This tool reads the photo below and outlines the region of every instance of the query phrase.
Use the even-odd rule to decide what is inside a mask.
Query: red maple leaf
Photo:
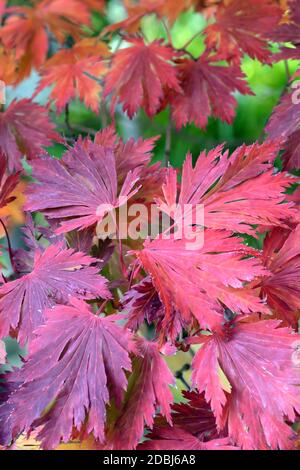
[[[0,410],[3,425],[0,440],[7,445],[21,433],[31,431],[33,427],[42,426],[37,438],[41,440],[43,449],[54,449],[62,439],[65,442],[69,441],[75,429],[79,431],[84,428],[87,433],[93,432],[96,439],[104,441],[104,427],[106,416],[106,406],[113,397],[119,405],[128,382],[124,370],[131,371],[131,364],[129,353],[133,347],[129,332],[117,325],[118,316],[112,315],[104,318],[92,313],[86,303],[77,299],[72,299],[70,306],[60,305],[46,312],[47,323],[36,331],[36,338],[31,345],[30,353],[22,369],[11,374],[10,381],[20,385],[9,397]]]
[[[18,184],[19,180],[20,173],[10,174],[12,175],[7,175],[7,161],[4,155],[0,153],[0,208],[4,207],[15,199],[15,197],[11,195],[14,190]]]
[[[31,339],[34,331],[44,320],[44,311],[46,307],[52,306],[56,303],[66,303],[71,295],[76,295],[80,298],[90,299],[100,297],[109,298],[110,294],[107,288],[107,280],[98,274],[98,268],[89,265],[97,260],[80,252],[75,252],[71,249],[65,249],[62,244],[48,246],[44,252],[36,249],[32,271],[20,278],[4,284],[0,288],[0,338],[8,335],[11,328],[17,330],[19,339],[23,344],[27,339]]]
[[[272,0],[239,0],[223,0],[216,10],[215,22],[205,29],[207,49],[216,51],[220,59],[230,60],[238,64],[244,52],[252,58],[260,60],[262,62],[268,62],[270,55],[268,48],[268,38],[273,31],[278,26],[283,14],[282,9]]]
[[[159,137],[158,135],[147,139],[139,138],[135,141],[134,138],[129,138],[126,142],[117,136],[116,129],[112,126],[110,126],[96,133],[94,141],[96,144],[113,149],[115,155],[117,175],[119,182],[123,183],[128,172],[132,171],[138,167],[145,167],[150,164],[153,153],[154,146]],[[150,170],[153,174],[153,165]]]
[[[172,405],[172,420],[173,424],[171,427],[163,418],[158,418],[155,423],[154,429],[147,436],[148,440],[140,445],[137,449],[146,450],[235,450],[238,449],[230,444],[230,438],[218,435],[214,416],[209,406],[202,395],[192,392],[183,392],[183,396],[189,402]]]
[[[55,127],[50,120],[46,109],[28,99],[23,99],[18,101],[13,101],[4,112],[0,113],[0,150],[7,157],[9,170],[18,169],[22,169],[21,158],[24,154],[30,159],[36,158],[38,154],[42,152],[42,147],[51,145],[52,141],[61,141],[61,136],[54,131]]]
[[[300,168],[300,128],[298,130],[291,134],[288,139],[285,145],[285,150],[282,156],[283,164],[283,168],[286,170],[291,170]]]
[[[142,0],[137,3],[130,0],[124,0],[123,3],[127,11],[128,15],[126,19],[110,25],[105,27],[102,33],[103,35],[114,32],[114,31],[123,30],[130,34],[137,33],[140,27],[141,20],[148,14],[156,13],[162,4],[162,0],[152,0],[149,4],[149,0]]]
[[[295,132],[299,126],[300,122],[300,104],[295,103],[293,99],[293,92],[288,92],[283,95],[279,104],[275,108],[269,121],[265,129],[271,139],[277,138],[281,137],[286,138]]]
[[[75,98],[79,98],[88,107],[98,114],[99,109],[100,95],[102,88],[99,82],[87,75],[99,78],[106,72],[106,66],[102,59],[109,54],[107,46],[103,43],[96,42],[91,39],[85,39],[75,44],[72,49],[63,49],[59,51],[45,63],[42,72],[42,77],[35,94],[47,87],[53,86],[48,100],[54,101],[58,113],[64,109],[66,104]]]
[[[131,119],[141,106],[145,111],[149,116],[155,115],[161,105],[164,95],[164,89],[170,89],[180,92],[180,87],[177,79],[175,66],[171,64],[175,52],[169,47],[162,44],[161,41],[155,41],[146,45],[142,38],[128,39],[126,40],[131,43],[131,47],[119,50],[114,56],[112,63],[112,67],[106,78],[104,97],[112,93],[112,104],[111,109],[113,113],[116,104],[119,100],[123,105],[123,109]]]
[[[174,320],[174,310],[178,311],[184,322],[191,326],[193,318],[198,321],[202,328],[211,327],[223,321],[223,309],[221,302],[234,312],[247,313],[267,310],[258,298],[258,294],[253,290],[244,289],[245,284],[257,276],[266,274],[265,270],[260,266],[260,261],[252,257],[244,259],[246,256],[253,255],[253,250],[241,244],[237,238],[231,238],[229,233],[222,231],[204,231],[204,244],[202,248],[190,249],[188,239],[170,239],[158,238],[152,241],[146,241],[143,250],[135,252],[144,268],[151,276],[154,285],[165,308],[165,314],[163,322],[164,331],[169,331]],[[176,328],[170,335],[173,339],[177,332]]]
[[[299,149],[300,141],[300,132],[299,128],[300,122],[300,107],[298,99],[299,97],[299,92],[295,89],[284,94],[279,103],[274,109],[270,119],[265,129],[270,139],[281,137],[285,142],[284,147],[285,151],[282,157],[284,169],[289,170],[299,168],[300,164],[300,153]],[[299,74],[299,70],[295,76],[295,77],[296,78]],[[296,86],[298,82],[294,82]]]
[[[138,190],[133,188],[138,180],[139,168],[129,171],[118,195],[117,194],[118,189],[115,156],[112,149],[98,145],[89,140],[76,142],[74,147],[69,149],[60,161],[49,157],[33,161],[33,175],[38,181],[36,185],[31,185],[28,191],[28,201],[25,207],[32,211],[43,211],[48,218],[62,220],[57,233],[67,232],[76,229],[82,229],[94,225],[102,220],[105,214],[111,210],[125,203]]]
[[[202,151],[193,169],[192,158],[189,153],[183,165],[181,185],[178,195],[176,180],[176,170],[169,168],[165,185],[163,186],[164,200],[156,200],[162,211],[168,213],[178,206],[180,219],[184,214],[184,205],[189,204],[193,207],[202,203],[204,212],[204,225],[209,228],[218,229],[226,229],[233,232],[248,233],[254,233],[253,225],[284,225],[288,219],[293,219],[296,215],[291,203],[282,204],[286,198],[283,192],[293,181],[291,177],[283,173],[273,174],[273,162],[279,151],[281,144],[277,141],[270,141],[263,144],[254,144],[250,146],[242,146],[236,149],[229,158],[227,151],[223,153],[223,146],[219,146],[207,153]]]
[[[266,267],[273,274],[262,281],[262,295],[265,296],[270,307],[282,318],[297,329],[298,320],[300,308],[300,251],[298,243],[300,234],[300,224],[292,231],[277,228],[271,231],[267,236],[264,245],[264,250],[263,259]]]
[[[183,429],[176,426],[162,427],[155,429],[155,432],[150,435],[151,439],[139,446],[140,450],[150,450],[154,451],[157,450],[181,450],[200,451],[237,450],[239,449],[231,444],[229,438],[221,438],[208,441],[205,442],[200,440],[197,436],[192,435]]]
[[[205,128],[207,124],[209,116],[214,116],[228,123],[232,123],[235,115],[235,109],[237,105],[237,101],[233,94],[236,91],[245,94],[253,94],[244,79],[245,77],[241,70],[238,66],[227,66],[213,65],[218,59],[203,54],[197,61],[185,59],[181,59],[177,64],[179,81],[182,93],[175,89],[177,93],[171,92],[169,98],[171,106],[172,117],[175,122],[178,129],[187,124],[194,122],[199,128]]]
[[[270,37],[274,42],[278,42],[285,43],[289,42],[296,45],[299,45],[300,37],[300,15],[299,4],[298,0],[286,0],[286,8],[287,6],[286,16],[284,19],[274,31],[270,31]],[[290,49],[291,51],[294,49]]]
[[[164,315],[164,309],[157,292],[152,282],[150,277],[146,277],[139,283],[133,286],[124,296],[122,300],[123,313],[125,314],[128,319],[126,325],[130,329],[137,330],[146,318],[148,324],[150,324]]]
[[[131,0],[124,0],[123,3],[126,8],[128,15],[126,19],[108,26],[103,30],[102,34],[110,33],[119,30],[123,30],[131,34],[137,33],[140,28],[141,21],[146,15],[155,14],[160,18],[166,16],[172,25],[183,11],[187,10],[193,6],[198,4],[198,0],[178,0],[175,4],[174,0],[150,0],[140,0],[138,3]]]
[[[265,450],[270,449],[288,449],[292,447],[293,430],[285,421],[294,422],[296,418],[295,411],[299,413],[300,409],[299,372],[299,363],[297,353],[300,336],[287,328],[278,328],[280,321],[264,320],[254,323],[234,324],[207,336],[198,339],[203,345],[196,354],[192,366],[193,370],[192,379],[193,385],[201,392],[205,392],[205,398],[211,405],[219,429],[228,428],[228,434],[236,444],[245,449]]]
[[[151,429],[154,423],[154,418],[157,408],[160,409],[161,414],[166,417],[167,421],[171,424],[171,405],[173,397],[168,385],[175,385],[175,380],[166,363],[162,357],[157,343],[139,339],[137,342],[137,354],[141,357],[136,357],[133,361],[133,371],[128,384],[128,389],[120,415],[116,421],[113,430],[107,435],[108,447],[116,449],[134,449],[137,445],[144,433],[144,423]]]
[[[48,29],[61,44],[69,34],[76,38],[81,37],[79,25],[85,24],[89,24],[89,11],[85,4],[80,0],[43,0],[35,3],[34,7],[24,6],[14,6],[7,9],[10,14],[1,29],[0,34],[0,38],[7,49],[14,49],[16,53],[16,60],[19,61],[19,78],[20,80],[29,75],[33,67],[39,69],[44,63],[47,56],[49,46]]]

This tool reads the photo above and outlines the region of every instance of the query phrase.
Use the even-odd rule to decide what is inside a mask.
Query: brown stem
[[[172,127],[171,113],[170,111],[167,127],[166,130],[165,150],[164,159],[164,166],[168,166],[170,158],[171,148]]]
[[[291,76],[289,68],[289,65],[287,60],[284,60],[285,69],[286,73],[287,81],[289,83]]]
[[[7,241],[7,246],[10,260],[11,264],[12,267],[15,272],[15,267],[13,251],[9,236],[8,231],[5,224],[2,219],[0,219],[0,223],[2,226],[4,230]]]
[[[190,369],[190,365],[188,364],[184,364],[182,368],[175,373],[175,377],[183,383],[183,384],[187,390],[190,390],[190,387],[188,383],[185,379],[183,375],[184,372]]]
[[[199,31],[192,36],[180,49],[181,50],[183,50],[187,48],[194,40],[198,35],[202,34],[202,30],[200,31]]]
[[[65,106],[65,123],[68,131],[71,132],[70,120],[69,109],[69,104],[68,102]]]
[[[164,18],[162,18],[161,23],[162,21],[162,25],[163,25],[166,32],[168,41],[171,46],[172,46],[172,39],[171,35],[170,30]]]

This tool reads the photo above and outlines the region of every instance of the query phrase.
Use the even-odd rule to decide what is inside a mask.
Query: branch
[[[164,18],[162,18],[161,23],[162,21],[162,25],[163,25],[166,32],[168,41],[171,46],[172,46],[172,39],[171,35],[170,30]]]
[[[14,255],[7,228],[5,224],[2,219],[0,219],[0,223],[2,226],[4,230],[7,241],[7,246],[10,260],[12,268],[15,271]]]
[[[69,108],[69,104],[68,102],[65,106],[65,121],[66,127],[69,132],[71,132],[70,119]]]
[[[181,369],[176,372],[175,375],[176,379],[180,380],[183,384],[187,390],[190,390],[190,387],[188,383],[185,379],[183,375],[183,372],[188,371],[190,369],[190,365],[188,364],[184,364]]]
[[[171,148],[172,127],[171,113],[169,111],[168,125],[167,123],[166,134],[165,147],[164,162],[164,166],[168,166],[170,158]]]
[[[196,32],[180,49],[181,50],[185,50],[194,40],[195,39],[201,34],[202,34],[203,30]]]

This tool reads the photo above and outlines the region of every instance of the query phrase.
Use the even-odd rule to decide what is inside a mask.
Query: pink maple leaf
[[[226,325],[223,330],[219,329],[210,336],[199,337],[199,342],[203,344],[196,354],[192,365],[193,371],[192,378],[193,386],[197,387],[199,392],[205,392],[205,398],[211,404],[219,430],[227,427],[229,436],[238,445],[245,449],[265,450],[270,449],[290,449],[293,445],[292,440],[294,433],[286,421],[294,422],[300,410],[299,371],[299,359],[297,354],[300,336],[287,328],[278,328],[280,322],[275,320],[262,321],[251,323]]]
[[[236,149],[230,157],[227,151],[223,153],[223,146],[219,146],[207,153],[202,151],[193,169],[192,156],[188,154],[183,165],[181,184],[179,194],[176,182],[176,170],[170,168],[163,188],[164,200],[157,200],[158,204],[163,211],[167,213],[176,206],[180,209],[178,217],[182,217],[184,205],[189,204],[194,206],[202,204],[204,212],[204,223],[206,227],[216,229],[224,229],[242,233],[254,233],[253,225],[284,225],[285,221],[296,217],[291,203],[282,204],[285,200],[284,190],[293,182],[292,178],[284,173],[274,174],[273,169],[273,162],[279,151],[281,144],[277,141],[269,141],[261,145],[257,143],[250,146],[242,146]]]
[[[107,282],[105,278],[98,274],[98,269],[89,265],[97,260],[80,252],[75,252],[71,249],[65,249],[62,243],[51,245],[43,251],[36,249],[32,271],[20,278],[4,284],[0,288],[0,337],[7,336],[11,328],[18,331],[18,337],[22,343],[33,337],[33,332],[44,320],[44,311],[46,307],[52,306],[56,303],[67,303],[71,295],[76,295],[80,298],[90,299],[100,297],[109,298],[110,294],[107,288]]]
[[[218,435],[214,416],[209,406],[202,395],[192,392],[183,392],[183,395],[187,402],[172,405],[172,418],[173,424],[171,427],[165,420],[160,417],[155,421],[155,425],[151,433],[147,435],[148,440],[139,445],[138,449],[145,450],[234,450],[238,449],[232,445],[229,438],[224,435]]]
[[[5,154],[8,160],[8,166],[10,171],[22,168],[21,162],[21,158],[24,154],[30,159],[36,158],[42,151],[44,146],[50,146],[53,141],[62,141],[61,137],[55,131],[55,126],[50,120],[46,109],[28,99],[24,99],[17,101],[13,101],[9,106],[6,111],[0,113],[0,151]]]
[[[228,123],[232,123],[235,115],[235,109],[237,105],[237,101],[233,94],[236,91],[245,94],[253,94],[244,79],[244,75],[238,66],[226,66],[214,65],[214,58],[203,55],[197,61],[184,59],[178,61],[178,76],[182,92],[171,92],[169,96],[171,107],[172,117],[176,124],[177,130],[189,123],[193,122],[199,127],[204,129],[207,125],[209,116],[213,116],[222,120]]]
[[[71,437],[75,428],[79,431],[84,428],[87,433],[93,433],[96,439],[103,441],[106,415],[106,406],[113,397],[119,405],[128,382],[124,370],[131,371],[129,353],[133,348],[129,332],[117,325],[118,316],[112,315],[104,318],[94,314],[84,301],[72,298],[70,306],[61,305],[46,311],[47,323],[36,330],[36,339],[32,342],[29,356],[22,369],[11,374],[10,381],[19,385],[0,409],[1,418],[0,440],[7,445],[21,433],[30,431],[35,427],[40,429],[36,439],[41,440],[43,449],[53,449],[62,441],[67,442]]]
[[[145,241],[144,249],[135,253],[145,269],[150,275],[165,309],[163,328],[168,330],[174,321],[174,311],[178,311],[182,320],[188,324],[192,323],[193,318],[197,320],[203,328],[210,327],[223,321],[223,308],[220,302],[234,312],[245,313],[260,311],[267,312],[265,307],[254,290],[245,289],[246,284],[258,276],[267,274],[260,261],[253,256],[253,251],[240,243],[239,239],[230,237],[229,232],[219,231],[204,231],[204,246],[195,250],[188,249],[186,239],[164,239],[160,237],[152,241]]]
[[[273,0],[253,0],[250,2],[247,0],[232,0],[228,2],[224,1],[218,6],[215,23],[208,25],[205,30],[206,38],[206,45],[209,50],[215,50],[220,58],[238,63],[242,57],[244,53],[248,54],[251,58],[260,60],[262,62],[267,62],[270,57],[270,52],[268,48],[268,37],[280,23],[283,13],[279,5],[274,4]]]
[[[113,150],[96,144],[89,140],[77,142],[74,147],[69,149],[60,161],[50,157],[46,157],[33,162],[33,176],[39,181],[35,184],[31,185],[28,190],[28,201],[25,207],[32,211],[43,211],[48,218],[62,221],[56,233],[62,233],[77,229],[83,229],[96,224],[102,220],[105,214],[125,203],[131,197],[136,193],[135,185],[138,180],[139,168],[129,171],[118,195],[118,187],[115,156]]]
[[[19,181],[20,172],[15,173],[7,176],[7,161],[4,155],[0,153],[0,208],[4,207],[15,199],[11,194],[16,187]]]
[[[122,413],[116,422],[113,430],[108,437],[108,443],[109,447],[117,449],[134,449],[143,435],[145,423],[149,428],[153,427],[156,410],[159,408],[161,413],[171,425],[171,405],[173,397],[168,385],[174,385],[175,380],[165,361],[160,353],[158,344],[144,340],[138,338],[137,345],[137,356],[133,362],[133,370],[132,375],[129,380],[128,389],[122,409]]]
[[[106,78],[106,82],[104,92],[105,96],[112,94],[112,112],[117,102],[123,103],[123,109],[131,119],[141,106],[149,116],[153,116],[160,108],[164,95],[164,89],[172,89],[180,93],[180,87],[177,79],[175,66],[171,63],[172,59],[175,54],[171,47],[165,46],[159,41],[155,41],[147,45],[142,38],[126,38],[131,45],[127,48],[119,50],[114,56],[111,69]]]
[[[300,309],[300,251],[299,247],[300,231],[300,224],[295,229],[290,231],[277,228],[273,230],[268,234],[264,244],[264,252],[263,259],[267,268],[272,274],[267,278],[263,279],[261,285],[262,291],[262,295],[266,297],[269,306],[282,318],[297,329],[298,317],[297,313]]]

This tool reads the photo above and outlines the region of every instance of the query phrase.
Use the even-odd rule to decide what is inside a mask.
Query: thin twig
[[[164,165],[167,166],[168,166],[170,159],[171,147],[172,127],[171,113],[169,111],[168,125],[167,123],[166,133],[165,148],[164,161]]]
[[[168,41],[171,46],[172,44],[172,39],[171,35],[170,30],[164,18],[162,18],[161,23],[162,21],[162,25],[163,25],[166,32]]]
[[[68,102],[65,106],[65,123],[68,131],[71,132],[70,119],[69,107],[69,103]]]
[[[194,40],[195,39],[201,34],[202,34],[203,30],[199,31],[192,36],[180,49],[181,50],[183,50],[187,48]]]
[[[181,369],[176,372],[175,375],[176,378],[181,381],[187,390],[190,390],[190,386],[183,376],[183,372],[184,372],[190,369],[190,365],[188,364],[184,364]]]
[[[285,69],[286,73],[287,81],[289,83],[291,76],[289,68],[289,65],[287,60],[284,60]]]
[[[105,102],[103,101],[104,102],[100,103],[100,114],[101,124],[102,128],[103,128],[107,127],[108,123],[107,115],[106,110]]]
[[[15,272],[15,267],[13,251],[9,236],[8,231],[5,224],[1,218],[0,221],[0,222],[4,230],[7,241],[7,246],[10,260],[11,264],[12,267]]]
[[[95,81],[102,86],[104,86],[104,80],[97,77],[93,75],[86,71],[84,71],[83,74],[85,75],[89,78]]]

